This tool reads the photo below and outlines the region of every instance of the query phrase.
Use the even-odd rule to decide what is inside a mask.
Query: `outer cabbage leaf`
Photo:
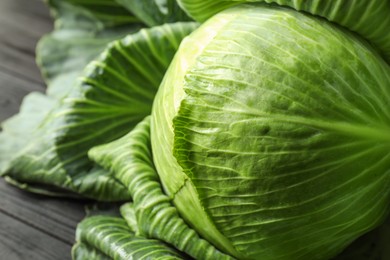
[[[40,93],[32,93],[25,98],[20,110],[19,114],[3,122],[1,126],[3,131],[0,136],[0,172],[3,172],[7,168],[12,156],[20,150],[29,140],[29,136],[25,134],[27,131],[34,131],[40,127],[40,125],[49,112],[53,108],[55,104],[54,100]]]
[[[139,22],[141,21],[137,18],[117,1],[107,0],[46,0],[51,9],[53,15],[56,20],[56,28],[79,28],[101,30],[105,28],[112,28]]]
[[[4,175],[5,171],[10,167],[12,159],[20,153],[31,140],[31,134],[39,130],[50,112],[57,105],[55,100],[52,98],[40,93],[30,93],[24,100],[19,113],[15,116],[2,123],[3,130],[0,135],[0,175]],[[43,183],[29,183],[29,184],[13,179],[9,176],[5,176],[5,180],[11,184],[25,190],[46,195],[55,196],[80,197],[80,196],[68,190]],[[66,176],[63,181],[67,181]],[[126,190],[122,190],[126,193]]]
[[[75,260],[86,260],[90,259],[97,260],[109,260],[113,259],[109,257],[103,253],[96,249],[84,243],[78,242],[80,243],[75,244],[72,249],[72,259]]]
[[[137,31],[140,27],[136,18],[122,6],[111,0],[95,1],[65,0],[49,0],[48,2],[55,20],[55,30],[41,39],[37,47],[37,62],[41,69],[42,74],[48,85],[48,95],[58,99],[66,95],[75,83],[76,79],[82,72],[85,66],[99,55],[106,47],[108,43],[114,40],[119,39],[132,32]]]
[[[130,227],[135,227],[136,233],[145,237],[159,239],[175,247],[181,251],[197,259],[231,259],[231,257],[221,253],[205,240],[200,238],[198,234],[185,223],[171,203],[171,198],[164,194],[163,190],[153,164],[153,160],[150,145],[150,119],[148,116],[144,121],[137,125],[135,129],[123,137],[113,142],[91,149],[89,153],[90,157],[107,169],[111,171],[117,179],[121,181],[128,188],[133,200],[132,204],[126,204],[122,207],[121,211]]]
[[[156,97],[152,115],[151,137],[155,164],[164,187],[183,217],[203,236],[223,250],[234,255],[233,249],[250,259],[325,259],[334,256],[359,236],[381,223],[389,211],[390,199],[390,157],[389,152],[390,134],[390,68],[370,46],[351,33],[326,21],[288,9],[257,5],[241,5],[218,14],[206,22],[183,43],[170,67]],[[229,242],[221,247],[221,237]]]
[[[14,156],[30,141],[30,132],[34,132],[38,129],[49,112],[55,107],[56,103],[53,99],[46,96],[40,93],[31,93],[25,98],[18,114],[2,123],[2,132],[0,135],[0,173],[4,172],[9,166],[9,164]],[[22,189],[38,193],[54,196],[78,196],[76,195],[64,190],[54,188],[43,185],[28,185],[24,183],[20,183],[6,176],[5,180],[14,185]]]
[[[119,217],[115,217],[102,215],[98,215],[85,218],[78,226],[76,233],[76,238],[77,242],[73,248],[72,253],[73,259],[96,259],[91,257],[98,257],[97,259],[179,259],[188,259],[181,253],[162,242],[157,240],[149,239],[140,236],[136,236],[127,225],[125,220]]]
[[[48,84],[47,97],[34,93],[28,96],[23,102],[21,112],[16,116],[2,123],[3,130],[0,135],[0,139],[4,140],[0,154],[0,174],[4,175],[12,160],[22,155],[24,150],[34,143],[33,139],[39,136],[39,140],[45,139],[50,132],[41,131],[47,126],[51,113],[58,105],[60,99],[67,94],[76,82],[76,78],[80,75],[86,64],[96,57],[106,47],[107,43],[139,28],[139,26],[134,24],[135,18],[125,9],[116,4],[114,8],[110,1],[93,3],[88,4],[84,1],[61,1],[53,0],[48,2],[56,22],[56,30],[42,39],[39,43],[37,50],[37,60]],[[19,187],[31,191],[50,195],[65,196],[79,196],[71,192],[77,189],[86,191],[99,189],[106,190],[106,185],[116,191],[112,196],[119,199],[128,198],[126,190],[118,183],[110,178],[102,169],[94,168],[92,171],[99,185],[92,187],[91,178],[84,181],[79,177],[73,184],[71,178],[62,172],[52,169],[52,173],[41,179],[35,175],[29,177],[27,183],[23,178],[6,176],[6,180]],[[101,8],[105,9],[105,3],[112,7],[106,10],[106,16],[102,17],[93,10]],[[43,146],[41,151],[50,151],[51,146]],[[82,171],[79,176],[86,175]],[[34,158],[39,156],[32,154]],[[36,171],[42,170],[36,167]],[[125,15],[127,19],[122,19]]]
[[[304,11],[314,15],[318,15],[347,28],[359,34],[368,40],[381,51],[385,59],[390,63],[390,2],[387,0],[361,0],[357,1],[353,0],[318,0],[306,1],[284,0],[216,0],[212,1],[192,0],[178,0],[179,3],[188,14],[197,20],[203,22],[215,14],[230,7],[244,3],[257,2],[274,3],[279,5],[291,7],[299,11]]]
[[[130,35],[119,41],[113,42],[107,50],[101,55],[100,59],[92,62],[86,69],[78,84],[71,93],[64,99],[63,106],[57,111],[61,116],[61,127],[57,129],[55,141],[58,148],[57,152],[62,161],[73,161],[69,168],[76,168],[91,165],[85,153],[93,146],[111,141],[126,134],[139,122],[150,113],[155,94],[174,55],[182,39],[196,28],[196,23],[177,23],[142,30],[136,34]]]
[[[50,185],[79,193],[85,196],[101,200],[121,200],[131,198],[121,183],[111,177],[109,173],[98,167],[94,167],[93,163],[87,158],[87,151],[92,147],[115,139],[123,135],[133,128],[145,116],[150,114],[152,101],[165,72],[179,45],[181,40],[196,27],[196,23],[178,23],[142,30],[136,34],[130,35],[121,40],[112,43],[100,57],[89,65],[77,83],[59,105],[48,114],[38,128],[30,134],[29,141],[12,159],[2,174],[21,183],[32,183]]]
[[[127,8],[146,24],[151,27],[152,26],[160,25],[166,23],[171,23],[181,21],[192,21],[186,14],[179,6],[176,0],[141,0],[116,0],[120,3]]]

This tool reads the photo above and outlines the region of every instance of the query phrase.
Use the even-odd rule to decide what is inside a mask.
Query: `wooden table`
[[[29,193],[22,191],[7,184],[0,177],[0,260],[17,260],[21,259],[38,260],[70,259],[71,247],[74,241],[74,236],[76,225],[84,216],[84,202],[50,198]],[[37,42],[42,35],[52,30],[52,22],[47,8],[41,0],[0,0],[0,122],[18,112],[21,101],[26,94],[32,91],[45,91],[45,85],[35,64],[35,47]]]

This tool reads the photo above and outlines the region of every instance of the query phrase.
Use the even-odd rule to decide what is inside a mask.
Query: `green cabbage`
[[[381,223],[389,211],[390,193],[390,109],[390,68],[372,47],[355,35],[326,21],[285,8],[246,4],[222,12],[211,18],[183,42],[160,87],[153,106],[151,135],[154,160],[164,188],[183,217],[204,237],[223,251],[239,258],[264,259],[326,259],[335,255],[359,236]]]

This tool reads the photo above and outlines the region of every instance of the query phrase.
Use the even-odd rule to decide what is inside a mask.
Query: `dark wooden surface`
[[[11,260],[28,259],[33,260],[56,259],[70,259],[71,247],[74,241],[75,226],[84,217],[84,203],[79,201],[65,200],[36,195],[22,191],[7,184],[0,177],[0,260]],[[32,91],[45,91],[45,85],[35,64],[35,47],[37,42],[42,35],[52,30],[52,22],[47,8],[41,0],[0,0],[0,122],[18,112],[19,106],[24,96]]]

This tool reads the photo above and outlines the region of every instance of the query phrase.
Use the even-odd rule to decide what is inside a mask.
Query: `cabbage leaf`
[[[180,252],[160,241],[138,236],[127,226],[126,221],[119,217],[100,215],[96,215],[85,218],[78,226],[76,236],[77,242],[73,248],[72,253],[73,259],[147,259],[189,259]]]
[[[147,25],[151,27],[153,26],[160,25],[166,23],[171,23],[181,21],[192,21],[182,9],[178,5],[176,0],[120,0],[116,0],[133,13],[141,20]]]
[[[146,116],[150,114],[153,99],[166,70],[182,39],[196,27],[196,23],[177,23],[143,30],[112,43],[100,57],[88,66],[68,93],[39,123],[37,129],[30,133],[20,151],[12,152],[13,158],[6,158],[8,162],[3,162],[3,175],[18,182],[50,185],[72,191],[82,195],[100,200],[122,200],[130,198],[125,188],[108,173],[88,160],[87,151],[92,147],[115,139],[125,134]],[[5,131],[1,134],[7,139],[11,131]],[[22,133],[29,129],[23,128]]]

